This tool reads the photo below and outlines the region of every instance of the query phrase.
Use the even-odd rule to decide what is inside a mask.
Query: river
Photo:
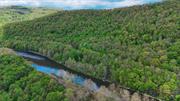
[[[53,75],[64,80],[66,80],[70,81],[75,84],[80,86],[85,87],[92,91],[99,91],[97,90],[101,87],[99,86],[106,86],[106,87],[110,85],[110,82],[101,80],[84,74],[71,69],[66,67],[65,66],[54,61],[44,56],[31,52],[20,51],[16,51],[17,54],[22,57],[28,60],[29,62],[30,60],[32,64],[31,64],[33,68],[40,72],[50,75]]]

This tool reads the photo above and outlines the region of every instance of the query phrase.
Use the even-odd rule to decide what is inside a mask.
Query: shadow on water
[[[20,51],[16,51],[17,54],[22,57],[32,62],[32,67],[36,69],[38,71],[46,74],[51,75],[51,74],[57,76],[58,78],[62,78],[64,80],[68,80],[75,84],[85,87],[93,91],[97,91],[100,87],[101,86],[106,86],[106,87],[110,85],[111,83],[109,81],[105,81],[95,78],[92,77],[79,72],[73,70],[64,66],[64,65],[58,63],[44,56],[31,52]]]

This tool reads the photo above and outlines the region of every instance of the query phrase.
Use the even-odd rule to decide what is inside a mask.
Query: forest
[[[28,20],[32,20],[36,18],[42,17],[53,13],[55,13],[59,10],[52,9],[42,8],[32,8],[28,7],[14,6],[8,6],[10,7],[6,7],[0,8],[0,41],[2,37],[2,29],[3,31],[2,26],[3,26],[9,23],[16,22],[18,22]]]
[[[180,0],[169,0],[161,3],[130,7],[126,8],[121,8],[106,10],[86,10],[66,11],[62,11],[29,21],[18,22],[7,24],[2,27],[2,33],[0,39],[0,47],[6,47],[18,50],[28,50],[40,53],[70,68],[97,78],[112,81],[119,85],[123,86],[146,93],[164,100],[179,100],[180,98],[180,45],[180,33],[179,29],[180,23]]]
[[[66,92],[65,88],[61,85],[58,84],[56,80],[52,79],[48,76],[44,74],[40,73],[36,71],[31,67],[29,63],[22,58],[18,57],[12,50],[4,49],[0,49],[0,76],[0,101],[68,101],[68,100],[65,96]]]

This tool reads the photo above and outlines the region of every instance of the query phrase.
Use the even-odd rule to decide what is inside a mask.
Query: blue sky
[[[0,7],[8,6],[13,5],[29,6],[38,7],[42,7],[59,8],[71,10],[74,9],[108,9],[113,8],[126,7],[135,5],[139,5],[143,4],[159,2],[163,0],[0,0]]]

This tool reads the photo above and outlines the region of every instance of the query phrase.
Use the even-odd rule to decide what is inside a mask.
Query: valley
[[[0,8],[0,48],[7,48],[19,51],[30,51],[35,52],[61,64],[72,70],[103,81],[108,81],[115,84],[119,87],[113,89],[126,88],[139,93],[140,94],[146,94],[167,101],[179,101],[180,97],[180,32],[179,30],[180,22],[179,18],[180,0],[168,0],[160,3],[142,5],[123,8],[119,8],[103,10],[60,10],[41,8],[29,8],[17,6],[8,7],[4,8]],[[80,98],[76,98],[79,100],[95,100],[100,101],[96,95],[96,94],[78,85],[74,85],[68,82],[67,85],[64,85],[55,79],[51,79],[52,77],[36,71],[30,63],[25,63],[28,61],[16,56],[0,52],[0,70],[1,68],[0,74],[3,75],[2,82],[0,85],[0,99],[10,99],[13,101],[23,101],[22,99],[18,100],[19,95],[15,96],[12,92],[16,92],[15,88],[18,88],[18,92],[22,92],[19,94],[26,94],[26,99],[32,99],[40,101],[44,98],[48,99],[51,94],[64,101],[75,99],[72,93],[77,94],[84,94],[81,92],[88,92],[87,96]],[[42,92],[36,91],[38,88],[34,88],[35,95],[42,94],[45,94],[43,95],[31,98],[32,93],[27,90],[33,90],[31,83],[39,85],[41,89],[42,85]],[[47,90],[45,85],[50,85],[49,80],[56,86]],[[107,96],[103,101],[112,101],[111,97]],[[29,81],[30,87],[26,82],[24,85],[20,85],[20,83]],[[98,93],[101,98],[106,94]],[[69,85],[73,85],[73,87],[67,88],[65,86]],[[116,96],[120,92],[114,90]],[[73,91],[76,87],[80,92]],[[13,68],[17,69],[13,73]],[[21,75],[16,78],[17,74]],[[42,78],[36,78],[37,77],[44,77]],[[113,91],[112,89],[108,91]]]

